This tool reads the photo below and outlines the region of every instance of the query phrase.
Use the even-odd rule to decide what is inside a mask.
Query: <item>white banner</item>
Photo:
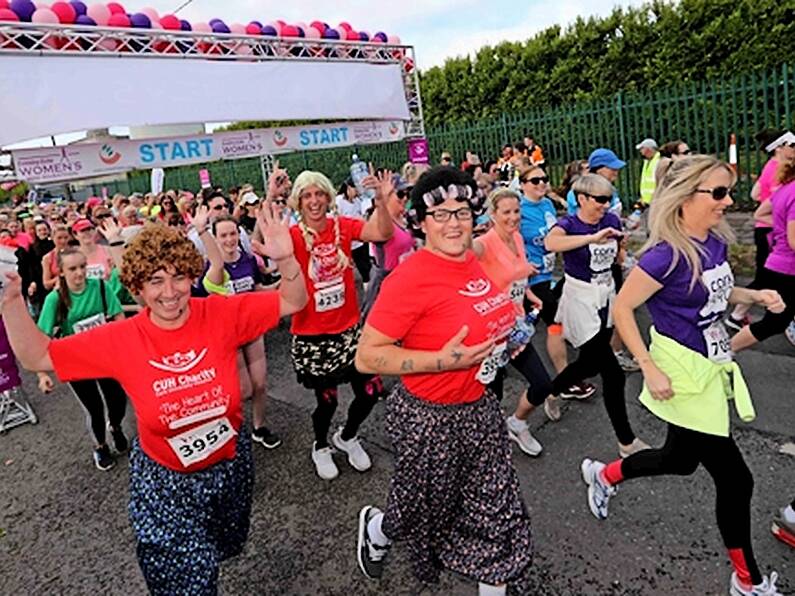
[[[104,57],[35,55],[0,54],[0,112],[3,116],[0,132],[0,146],[54,134],[120,126],[134,126],[251,120],[277,121],[294,120],[406,120],[410,118],[400,65],[396,64],[373,64],[362,62],[298,61],[229,62],[218,60],[192,60],[122,57],[118,54]]]
[[[12,152],[16,173],[19,178],[31,183],[46,183],[98,176],[138,169],[164,168],[229,159],[254,157],[262,155],[398,141],[404,138],[404,122],[396,121],[340,122],[318,125],[261,129],[179,137],[109,141],[104,143],[76,144],[67,146],[16,150]]]

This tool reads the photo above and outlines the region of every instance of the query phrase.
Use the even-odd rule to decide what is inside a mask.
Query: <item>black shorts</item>
[[[558,304],[561,294],[563,283],[561,279],[553,288],[551,280],[537,283],[529,286],[533,293],[542,301],[543,305],[539,318],[548,326],[555,324],[555,317],[558,308]],[[529,312],[532,307],[526,297],[524,303],[525,312]]]

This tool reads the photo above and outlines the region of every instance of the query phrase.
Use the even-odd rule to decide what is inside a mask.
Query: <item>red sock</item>
[[[742,587],[749,588],[753,586],[753,582],[745,558],[742,548],[727,549],[729,557],[737,576],[738,580]]]
[[[623,460],[619,459],[607,464],[602,471],[602,478],[608,485],[615,485],[623,481],[624,477],[620,467]]]

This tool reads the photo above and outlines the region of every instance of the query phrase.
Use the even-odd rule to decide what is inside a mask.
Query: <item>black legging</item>
[[[357,269],[361,276],[364,283],[368,283],[370,279],[370,273],[372,264],[370,259],[369,246],[366,242],[361,246],[352,250],[352,256]]]
[[[621,471],[624,479],[672,474],[685,476],[693,474],[700,463],[713,478],[716,490],[716,512],[718,528],[727,549],[741,549],[754,584],[760,583],[762,578],[753,555],[751,544],[751,530],[750,505],[754,482],[751,474],[733,438],[711,435],[669,424],[665,443],[662,448],[645,450],[634,453],[621,462]]]
[[[351,374],[350,383],[355,397],[349,406],[347,419],[341,434],[342,440],[349,440],[355,437],[361,424],[367,417],[376,403],[383,393],[383,384],[379,376],[366,375],[356,372]],[[328,447],[328,432],[331,421],[338,404],[338,392],[337,385],[330,385],[324,388],[318,388],[314,390],[317,402],[317,406],[312,415],[313,426],[317,449]]]
[[[540,406],[552,392],[552,382],[538,354],[532,344],[528,344],[516,357],[511,360],[511,364],[519,371],[528,383],[527,396],[528,402],[534,406]],[[500,401],[503,396],[505,369],[501,368],[492,382],[489,386]]]
[[[747,286],[750,289],[764,289],[763,281],[764,273],[764,265],[770,253],[770,248],[768,236],[773,229],[766,227],[754,228],[754,241],[756,249],[755,254],[755,276],[751,283]]]
[[[107,419],[111,427],[119,430],[126,411],[127,396],[118,382],[108,378],[94,380],[71,381],[70,385],[85,411],[87,425],[98,445],[104,445],[106,441],[106,428],[105,407],[107,407]]]
[[[781,296],[786,306],[784,311],[777,314],[767,311],[762,319],[750,325],[750,331],[754,338],[760,341],[784,332],[795,316],[795,276],[772,271],[766,268],[762,272],[761,289],[769,289],[776,290]]]
[[[607,413],[619,442],[624,445],[629,445],[634,441],[635,435],[628,420],[624,394],[625,382],[625,375],[617,361],[610,344],[613,328],[606,327],[580,347],[577,360],[567,366],[552,382],[552,393],[557,396],[564,390],[581,381],[599,374],[602,380],[604,402]]]

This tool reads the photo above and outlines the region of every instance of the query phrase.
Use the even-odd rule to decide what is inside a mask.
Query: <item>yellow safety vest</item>
[[[640,185],[640,197],[642,202],[649,205],[656,187],[655,172],[660,159],[660,155],[657,151],[652,158],[648,160],[644,160],[644,164],[642,169]]]

